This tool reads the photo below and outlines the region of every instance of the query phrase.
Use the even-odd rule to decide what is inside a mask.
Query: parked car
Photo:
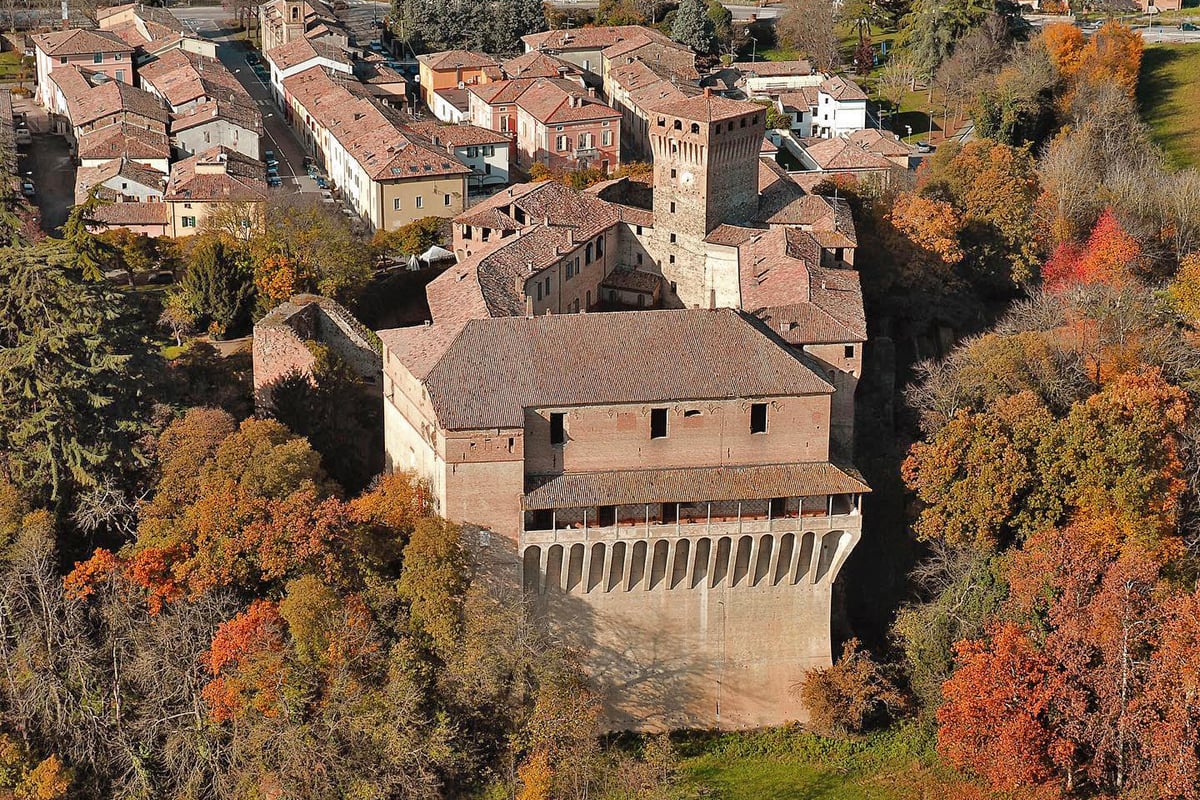
[[[14,130],[14,138],[17,145],[28,145],[32,143],[32,136],[30,131],[28,128],[20,127]]]
[[[36,192],[34,184],[30,181],[27,180],[22,182],[21,190],[25,196],[31,198],[35,196]]]
[[[276,165],[269,165],[266,169],[266,174],[268,179],[274,177],[279,177],[278,169]]]
[[[319,176],[315,176],[315,180],[319,188],[323,190],[328,188],[328,184],[324,177]]]
[[[1200,26],[1198,26],[1194,23],[1184,22],[1179,27],[1181,31],[1196,31],[1200,30]]]
[[[278,188],[282,186],[282,179],[277,175],[268,175],[267,182],[269,187],[274,188]]]
[[[247,63],[252,66],[256,65],[260,63],[260,58],[256,52],[252,51],[247,53],[246,58]]]
[[[276,159],[275,154],[273,150],[264,150],[263,153],[263,161],[268,165],[276,164],[278,163]]]

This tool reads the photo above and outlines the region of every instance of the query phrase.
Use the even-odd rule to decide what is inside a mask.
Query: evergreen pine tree
[[[711,52],[715,39],[713,22],[701,0],[682,0],[675,14],[671,35],[672,40],[690,47],[699,54]]]

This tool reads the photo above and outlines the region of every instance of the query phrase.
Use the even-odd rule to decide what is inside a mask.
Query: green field
[[[938,764],[931,731],[912,722],[856,740],[829,739],[787,727],[742,734],[689,734],[676,744],[682,758],[676,790],[670,794],[671,800],[863,800],[904,800],[918,796],[934,800],[962,797],[965,778]]]
[[[1143,117],[1150,126],[1155,140],[1165,151],[1170,162],[1177,167],[1200,166],[1200,117],[1196,114],[1200,105],[1200,44],[1156,44],[1145,49],[1138,90],[1138,97]]]

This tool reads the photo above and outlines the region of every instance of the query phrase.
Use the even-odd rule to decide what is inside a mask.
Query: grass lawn
[[[742,734],[686,734],[676,745],[682,758],[680,779],[671,800],[869,800],[906,800],[917,796],[929,800],[949,800],[965,795],[966,779],[937,762],[931,731],[910,723],[854,741],[827,739],[794,729],[782,728]]]
[[[1150,126],[1155,140],[1165,151],[1170,162],[1177,167],[1200,166],[1200,117],[1195,113],[1200,104],[1200,44],[1156,44],[1147,47],[1144,54],[1137,94],[1143,117]]]

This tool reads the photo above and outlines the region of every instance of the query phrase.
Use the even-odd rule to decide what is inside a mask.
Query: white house
[[[821,83],[818,89],[818,104],[813,116],[811,136],[822,138],[833,138],[842,136],[867,127],[867,95],[857,84],[840,76],[833,76]]]
[[[284,80],[316,66],[352,77],[352,68],[349,58],[343,50],[327,42],[300,38],[266,52],[265,56],[270,72],[270,84],[276,101],[282,106],[286,105],[286,93],[284,87]]]

